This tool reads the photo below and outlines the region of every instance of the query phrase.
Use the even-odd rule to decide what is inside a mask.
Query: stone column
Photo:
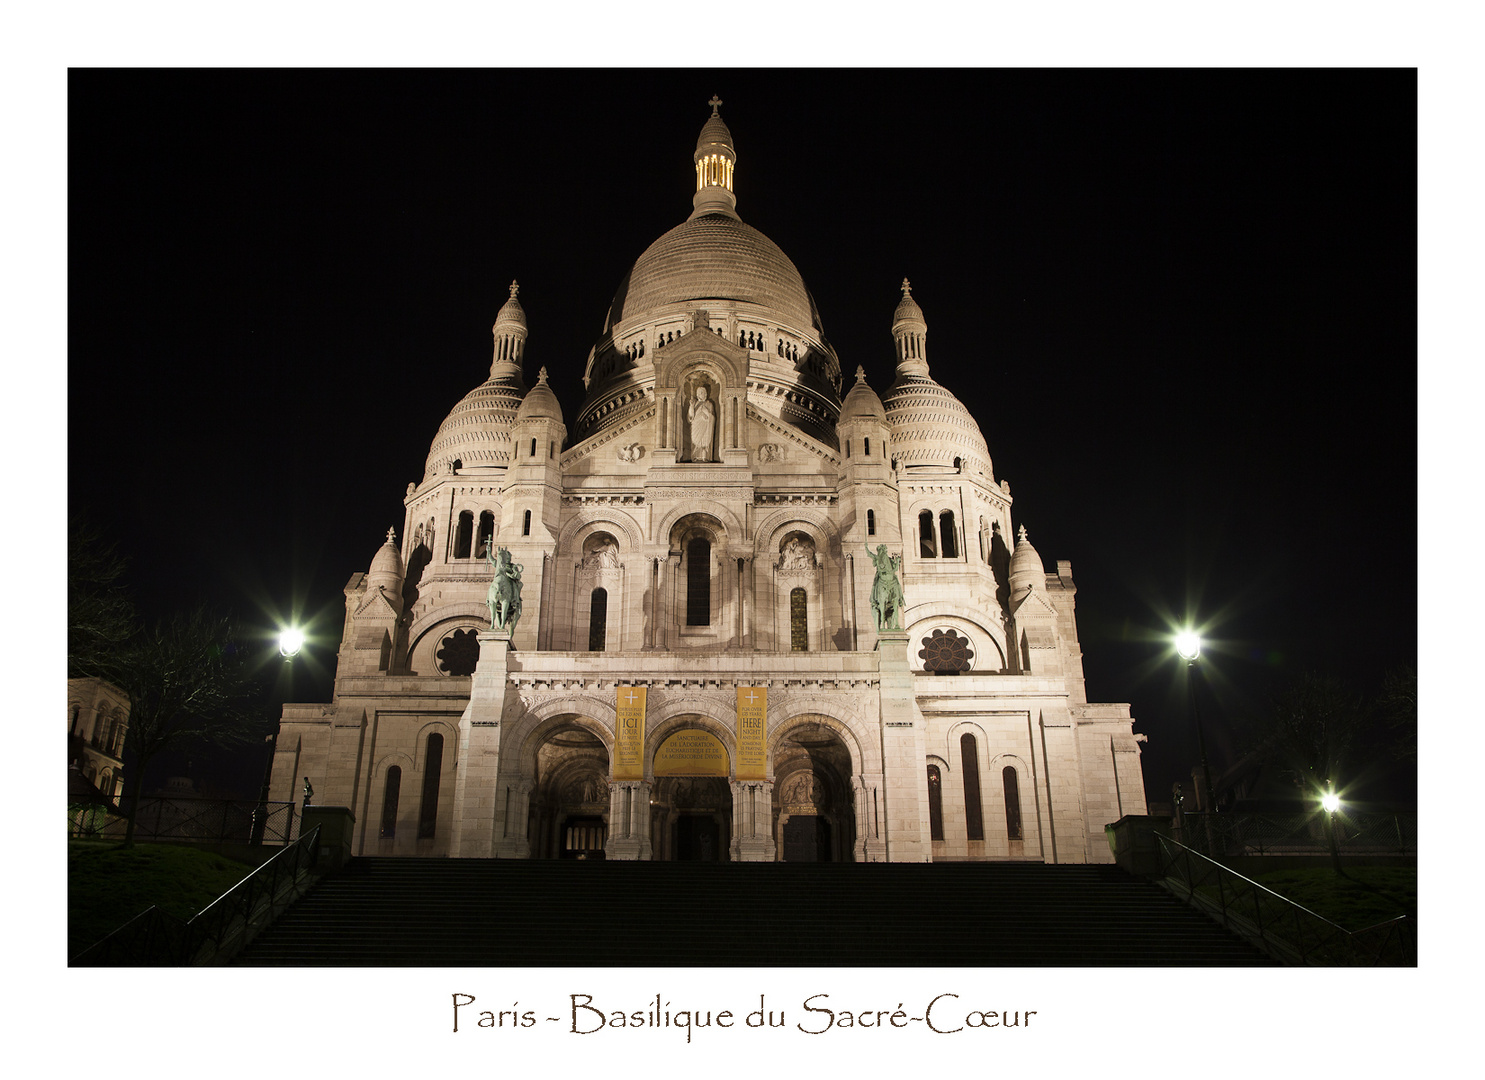
[[[776,845],[772,836],[771,821],[772,781],[732,781],[731,786],[733,798],[731,857],[735,861],[774,861],[776,857]]]
[[[479,633],[480,655],[472,680],[470,701],[459,722],[459,743],[455,782],[455,810],[450,855],[454,857],[490,857],[497,832],[497,816],[502,807],[499,803],[500,726],[506,693],[509,635],[506,631],[485,630]]]
[[[652,856],[650,836],[650,784],[646,781],[615,781],[610,788],[610,814],[605,853],[607,859],[635,861],[649,861]]]
[[[531,846],[528,832],[529,810],[529,796],[534,784],[530,779],[520,778],[505,785],[504,792],[505,796],[502,808],[504,815],[502,834],[495,842],[493,856],[501,858],[531,858]]]
[[[908,633],[904,630],[879,630],[876,635],[880,677],[880,708],[885,790],[883,794],[887,859],[894,862],[931,862],[931,848],[926,791],[926,726],[914,698],[913,677],[907,653]]]

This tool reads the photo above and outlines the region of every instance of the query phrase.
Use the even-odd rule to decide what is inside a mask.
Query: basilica
[[[1069,562],[1048,570],[969,410],[932,375],[925,313],[907,280],[881,332],[895,343],[896,374],[879,393],[859,367],[844,373],[809,291],[787,254],[740,218],[732,186],[738,155],[714,97],[695,150],[691,215],[651,243],[620,282],[581,375],[587,397],[569,418],[548,382],[577,378],[577,366],[527,373],[528,326],[515,283],[495,319],[489,375],[453,407],[433,438],[421,483],[407,485],[404,520],[350,581],[332,703],[285,705],[273,763],[272,798],[295,801],[307,783],[317,804],[349,808],[355,855],[726,861],[1113,861],[1103,826],[1146,810],[1139,743],[1127,705],[1086,701]]]

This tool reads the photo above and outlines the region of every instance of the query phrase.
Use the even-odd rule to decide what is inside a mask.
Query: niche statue
[[[707,386],[701,385],[696,388],[694,399],[688,407],[688,417],[690,424],[691,450],[691,461],[696,462],[708,462],[712,460],[711,449],[715,425],[715,404],[709,400]]]
[[[500,547],[497,552],[487,545],[486,562],[494,568],[494,575],[487,594],[487,601],[492,629],[509,631],[513,635],[521,613],[522,564],[513,564],[508,548]]]

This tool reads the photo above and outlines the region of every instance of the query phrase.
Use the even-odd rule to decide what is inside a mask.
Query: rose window
[[[923,648],[917,654],[924,661],[924,671],[945,674],[953,674],[970,671],[974,654],[968,639],[959,635],[952,629],[944,630],[934,629],[929,637],[922,639]]]
[[[476,629],[468,629],[455,631],[442,641],[437,652],[437,657],[440,670],[446,674],[454,676],[465,676],[473,674],[479,657],[479,646]]]

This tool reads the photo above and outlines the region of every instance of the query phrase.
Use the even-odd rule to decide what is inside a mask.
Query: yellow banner
[[[613,775],[615,780],[644,780],[644,760],[646,688],[618,686],[616,692],[617,726]]]
[[[654,762],[655,777],[670,776],[694,776],[727,777],[729,773],[729,759],[724,745],[714,735],[702,730],[690,729],[677,732],[668,737],[657,749]]]
[[[767,687],[737,687],[737,780],[765,780],[767,768],[766,734]]]

